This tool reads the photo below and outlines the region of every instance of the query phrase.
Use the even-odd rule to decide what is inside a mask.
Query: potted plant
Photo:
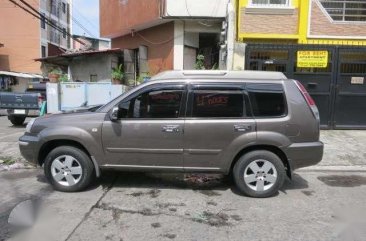
[[[143,73],[140,75],[138,77],[136,82],[138,83],[136,84],[140,84],[145,82],[151,79],[151,77],[148,71],[147,73]]]
[[[200,54],[201,55],[197,55],[195,66],[195,69],[198,70],[205,70],[204,62],[205,58],[205,56]]]
[[[121,84],[122,81],[124,76],[122,65],[123,64],[121,64],[116,67],[112,69],[112,83],[115,84]]]
[[[62,71],[58,68],[54,68],[48,73],[48,77],[51,83],[55,83],[59,82],[59,79],[62,74]]]
[[[60,81],[58,82],[68,82],[69,80],[68,75],[66,74],[61,74],[58,80]]]

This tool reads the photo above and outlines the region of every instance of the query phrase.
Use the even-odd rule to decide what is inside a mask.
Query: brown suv
[[[25,134],[19,140],[21,153],[28,161],[44,166],[45,174],[55,189],[62,191],[80,191],[89,185],[94,176],[99,177],[102,169],[112,169],[138,171],[201,172],[232,174],[239,190],[248,196],[265,197],[273,195],[282,185],[286,175],[290,177],[293,169],[317,164],[323,157],[323,143],[319,141],[319,114],[314,101],[299,82],[287,79],[283,74],[274,72],[238,71],[168,71],[155,76],[152,80],[133,89],[100,108],[87,111],[50,115],[32,120],[28,125]]]

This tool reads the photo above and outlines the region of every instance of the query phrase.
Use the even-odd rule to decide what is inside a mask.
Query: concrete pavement
[[[53,191],[45,181],[42,173],[37,170],[20,170],[0,173],[0,182],[2,187],[0,191],[1,211],[0,240],[11,238],[11,240],[117,240],[221,240],[269,240],[273,241],[300,240],[364,240],[365,235],[366,183],[366,173],[330,172],[298,172],[292,182],[287,181],[280,193],[274,197],[265,199],[254,199],[239,195],[230,181],[219,176],[207,175],[203,182],[192,179],[190,175],[174,174],[106,173],[99,184],[82,193],[62,193]],[[6,217],[10,209],[18,203],[29,198],[41,200],[41,213],[34,227],[22,233],[17,233],[6,225]]]
[[[4,116],[0,116],[0,171],[6,169],[23,168],[28,166],[23,157],[21,156],[18,145],[18,140],[20,136],[24,133],[26,125],[29,120],[27,117],[24,125],[20,127],[16,127],[12,125],[10,121]],[[1,162],[4,162],[3,165]]]
[[[366,171],[366,131],[321,131],[321,139],[325,144],[324,160],[316,166],[296,171],[292,182],[287,181],[283,189],[274,197],[266,199],[253,199],[239,195],[231,181],[218,175],[154,174],[104,172],[103,177],[84,193],[67,193],[55,192],[46,181],[42,170],[38,169],[4,171],[0,172],[0,240],[119,240],[279,240],[363,240],[366,235],[364,231],[365,221],[366,173],[358,171]],[[0,160],[15,161],[10,167],[21,167],[24,162],[19,152],[17,141],[24,131],[25,126],[18,128],[13,127],[5,117],[0,117]],[[41,212],[34,226],[30,229],[22,232],[7,223],[10,212],[18,204],[26,200],[32,200],[39,203]],[[2,162],[0,169],[9,169],[9,165]]]

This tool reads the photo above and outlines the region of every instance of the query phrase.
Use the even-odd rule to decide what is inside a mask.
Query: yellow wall
[[[283,34],[279,33],[273,34],[250,33],[240,32],[241,21],[241,13],[240,8],[246,7],[250,4],[250,0],[237,0],[238,7],[237,8],[237,25],[238,23],[237,32],[237,41],[243,42],[257,40],[275,40],[277,39],[283,41],[283,40],[296,41],[300,44],[319,44],[342,45],[351,45],[366,46],[366,40],[339,39],[322,39],[308,38],[308,33],[310,6],[310,0],[291,0],[291,6],[296,9],[297,7],[299,16],[298,33],[296,34]]]

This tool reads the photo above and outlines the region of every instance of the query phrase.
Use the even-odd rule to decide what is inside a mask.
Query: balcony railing
[[[330,16],[334,21],[341,21],[345,22],[349,21],[354,22],[354,21],[359,22],[365,22],[366,20],[366,1],[364,0],[319,0],[319,1]]]

